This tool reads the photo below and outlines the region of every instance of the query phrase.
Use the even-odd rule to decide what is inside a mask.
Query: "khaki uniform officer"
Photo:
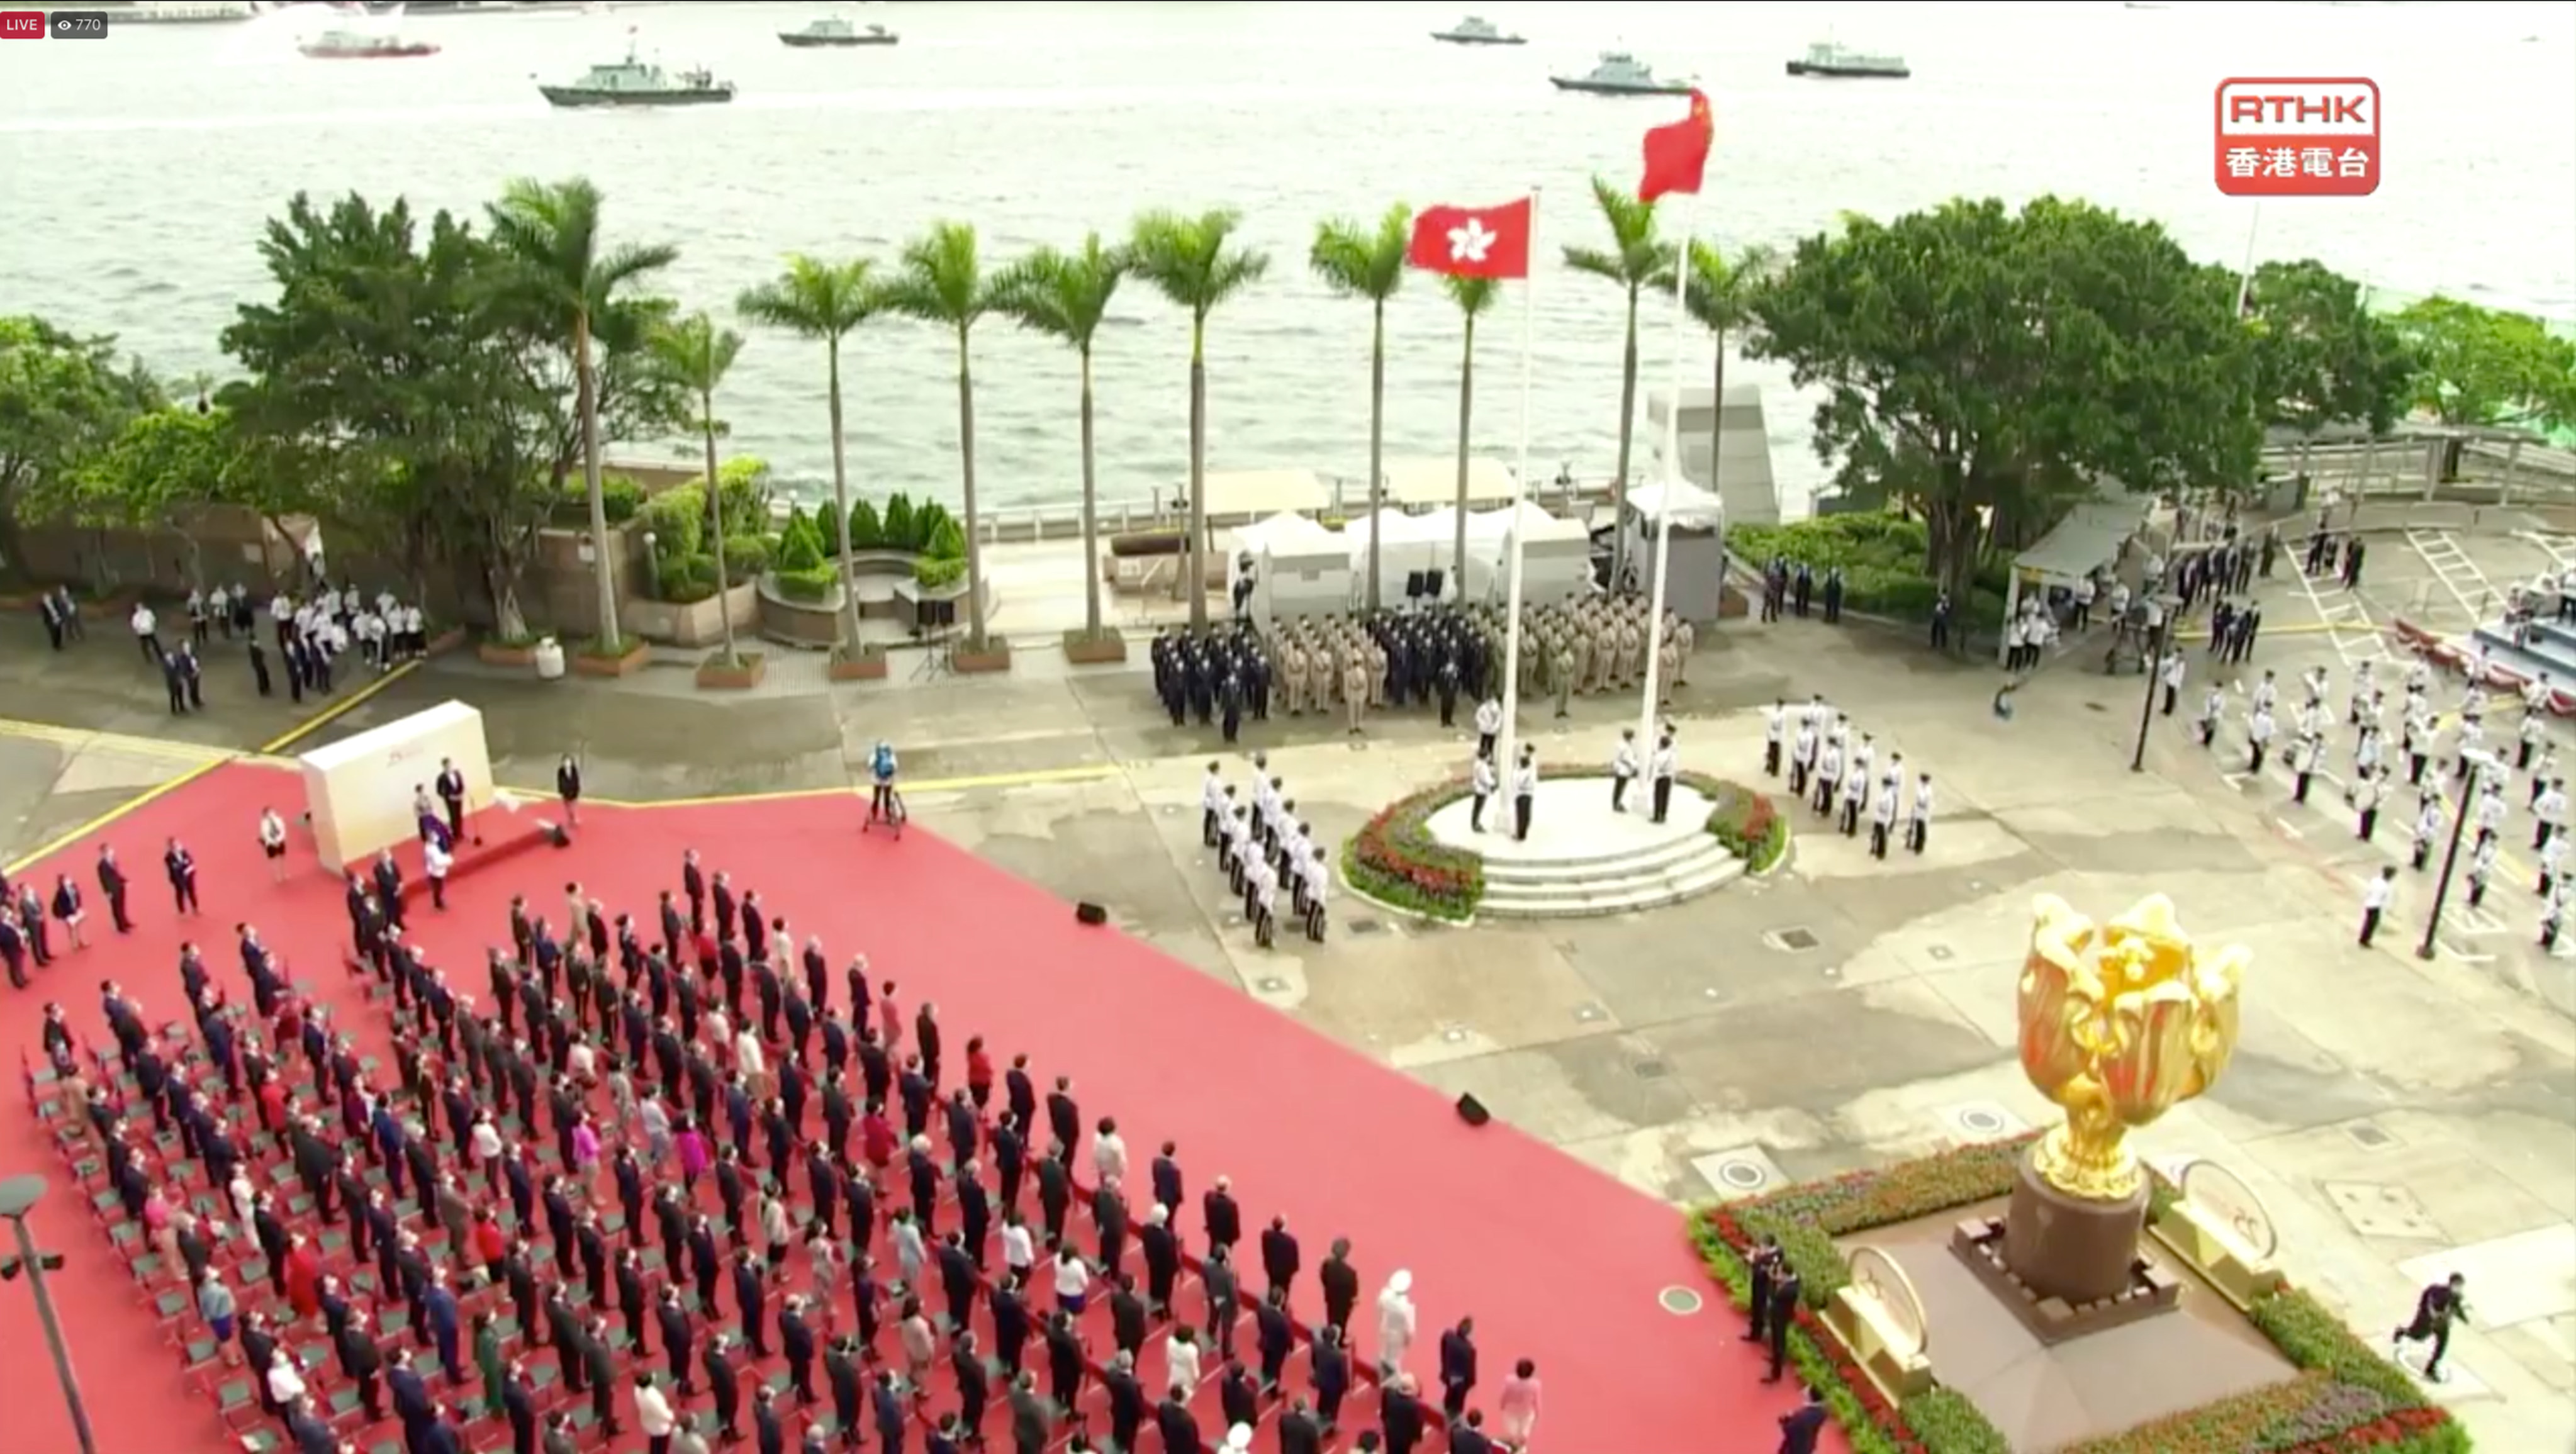
[[[1567,646],[1569,690],[1587,690],[1594,670],[1594,641],[1590,633],[1579,630],[1571,631]]]
[[[1672,702],[1682,658],[1677,644],[1667,636],[1658,655],[1658,704],[1668,708]]]
[[[1620,658],[1616,626],[1605,619],[1590,626],[1588,631],[1592,639],[1592,664],[1586,690],[1597,692],[1614,684]]]
[[[1307,664],[1304,650],[1292,638],[1280,654],[1280,676],[1289,714],[1293,716],[1301,715],[1304,708],[1307,684]]]
[[[1575,680],[1575,661],[1571,646],[1560,646],[1554,659],[1552,684],[1556,717],[1562,719],[1569,716],[1569,699]]]
[[[1370,693],[1371,675],[1357,653],[1353,653],[1342,673],[1342,688],[1347,717],[1348,730],[1352,735],[1361,733]]]
[[[1644,636],[1636,622],[1632,619],[1621,624],[1619,637],[1621,670],[1619,685],[1623,690],[1639,683],[1642,677],[1645,651]]]
[[[1387,652],[1372,638],[1367,645],[1364,658],[1368,677],[1365,694],[1368,705],[1374,708],[1386,707],[1385,688],[1388,665]]]
[[[1688,621],[1675,619],[1668,629],[1668,635],[1675,645],[1679,663],[1673,674],[1677,685],[1687,685],[1686,676],[1687,664],[1694,647],[1695,635],[1693,627]]]

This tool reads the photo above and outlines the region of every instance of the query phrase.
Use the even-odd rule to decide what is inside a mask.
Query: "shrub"
[[[723,521],[723,532],[728,538],[741,534],[765,534],[770,526],[770,467],[763,458],[745,455],[726,460],[718,469],[720,513]]]
[[[919,502],[914,511],[910,533],[903,542],[905,547],[921,553],[931,553],[933,543],[940,535],[943,527],[952,523],[949,513],[942,504],[934,500]]]
[[[640,520],[653,535],[655,553],[668,561],[696,556],[705,549],[707,535],[706,496],[703,486],[691,485],[672,489],[647,501],[640,513]]]
[[[938,527],[924,545],[924,554],[931,559],[944,562],[963,562],[968,554],[963,529],[955,519],[943,517],[938,523]]]
[[[746,533],[727,537],[724,543],[727,572],[736,579],[753,578],[769,569],[776,553],[773,543],[765,536]]]
[[[853,501],[849,514],[848,527],[851,546],[855,550],[877,548],[884,541],[884,526],[873,504],[863,496]]]
[[[1789,842],[1789,824],[1766,793],[1714,779],[1694,780],[1697,775],[1683,774],[1681,778],[1710,797],[1714,805],[1707,820],[1706,829],[1746,864],[1748,872],[1761,873],[1773,867],[1785,853]]]
[[[887,548],[909,550],[915,548],[915,509],[907,494],[899,491],[890,496],[881,521],[878,536],[880,545]]]
[[[837,568],[829,564],[819,563],[802,568],[782,567],[775,571],[774,578],[780,594],[789,599],[809,603],[829,600],[840,579]]]
[[[716,572],[712,555],[699,554],[662,558],[657,566],[661,600],[676,604],[691,604],[709,599],[716,594]]]
[[[916,583],[924,590],[943,591],[958,585],[966,575],[966,564],[963,560],[924,556],[914,561],[914,575]]]
[[[781,533],[779,546],[774,559],[775,568],[781,573],[810,571],[824,564],[825,555],[812,519],[799,507],[792,510]]]
[[[1845,604],[1850,610],[1910,620],[1928,620],[1941,588],[1927,575],[1928,535],[1924,523],[1887,511],[1859,511],[1776,525],[1742,525],[1729,532],[1728,548],[1739,558],[1758,567],[1776,556],[1812,567],[1819,575],[1836,566],[1845,574]],[[2009,560],[1998,553],[1979,565],[1968,600],[1960,605],[1966,624],[1981,627],[2000,623],[2009,582]]]

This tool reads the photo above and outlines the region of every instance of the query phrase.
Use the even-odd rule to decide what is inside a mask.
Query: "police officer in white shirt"
[[[1613,813],[1625,813],[1624,799],[1630,785],[1641,769],[1635,739],[1635,728],[1623,729],[1621,739],[1616,747],[1611,765],[1612,790],[1611,805]]]
[[[1788,711],[1784,697],[1765,711],[1763,766],[1765,775],[1777,778],[1781,773],[1785,723]]]
[[[2272,715],[2268,708],[2258,706],[2248,723],[2249,755],[2247,772],[2259,774],[2263,770],[2276,729]]]
[[[2443,803],[2427,791],[2419,789],[2419,807],[2411,843],[2410,864],[2413,870],[2420,873],[2426,870],[2434,845],[2440,834],[2446,818]]]
[[[2562,783],[2554,778],[2547,780],[2531,807],[2536,820],[2533,848],[2539,850],[2560,833],[2568,806],[2568,798]]]
[[[1650,762],[1652,821],[1657,824],[1666,823],[1677,770],[1677,753],[1672,736],[1668,733],[1659,738]]]
[[[2206,749],[2212,749],[2226,709],[2226,693],[2224,687],[2214,684],[2208,690],[2196,725],[2201,745]]]
[[[1789,789],[1792,797],[1805,797],[1808,782],[1817,764],[1820,745],[1820,730],[1811,718],[1800,723],[1794,740],[1789,775]]]
[[[1490,751],[1480,751],[1471,766],[1471,832],[1483,833],[1482,818],[1489,801],[1498,788],[1497,774]]]
[[[2544,897],[2551,896],[2565,876],[2564,869],[2568,840],[2564,835],[2554,835],[2539,849],[2539,858],[2537,891]]]
[[[1520,750],[1520,760],[1513,770],[1512,790],[1514,798],[1515,841],[1526,841],[1531,825],[1535,794],[1539,783],[1539,771],[1533,746],[1523,745]]]
[[[1329,895],[1330,870],[1325,846],[1315,845],[1305,865],[1305,928],[1310,940],[1321,944],[1326,936],[1327,910]]]
[[[1869,779],[1858,753],[1845,771],[1842,780],[1840,814],[1840,831],[1847,837],[1856,836],[1859,822],[1868,797]]]
[[[129,623],[144,658],[157,664],[163,657],[163,649],[157,638],[157,618],[148,605],[138,602],[130,616]]]
[[[2251,704],[2254,710],[2268,712],[2277,704],[2278,690],[2275,674],[2268,668],[2251,693]]]
[[[1227,786],[1223,781],[1221,765],[1211,760],[1202,781],[1202,839],[1204,847],[1213,848],[1219,845],[1222,821],[1227,811]]]
[[[425,872],[429,882],[434,909],[443,912],[445,905],[444,898],[446,881],[453,863],[452,854],[435,835],[424,843]]]
[[[2380,875],[2367,883],[2363,892],[2363,909],[2358,939],[2359,947],[2369,949],[2393,896],[2393,882],[2396,872],[2394,865],[2382,867]]]
[[[2373,839],[2380,806],[2386,797],[2385,774],[2373,773],[2360,779],[2353,790],[2353,805],[2357,814],[2356,838],[2366,842]]]
[[[1918,776],[1907,822],[1908,852],[1919,856],[1925,852],[1928,840],[1928,828],[1933,809],[1934,797],[1932,776],[1927,773]]]
[[[2518,746],[2515,765],[2517,770],[2529,770],[2546,738],[2546,720],[2541,714],[2527,710],[2517,725]]]
[[[2498,784],[2486,780],[2476,802],[2475,815],[2478,842],[2484,843],[2496,840],[2507,817],[2508,805]],[[2537,839],[2534,846],[2539,847]]]
[[[2544,744],[2543,750],[2531,769],[2530,790],[2527,803],[2535,812],[2540,800],[2548,788],[2559,781],[2560,775],[2558,758],[2553,744]]]
[[[1837,800],[1842,774],[1842,753],[1839,745],[1829,742],[1823,748],[1815,769],[1816,787],[1813,800],[1814,811],[1821,816],[1830,814]]]
[[[1872,809],[1870,852],[1873,858],[1885,860],[1890,840],[1898,812],[1900,789],[1893,779],[1881,784],[1877,790]]]
[[[1496,742],[1503,725],[1503,709],[1499,698],[1489,697],[1476,708],[1475,725],[1479,738],[1478,754],[1490,758],[1496,749]]]
[[[2184,653],[2178,649],[2169,649],[2165,655],[2158,672],[2163,698],[2161,714],[2170,718],[2176,711],[2180,690],[2184,683],[2186,670]]]
[[[2474,852],[2469,871],[2467,902],[2470,908],[2480,908],[2499,857],[2497,842],[2491,838],[2481,842]]]

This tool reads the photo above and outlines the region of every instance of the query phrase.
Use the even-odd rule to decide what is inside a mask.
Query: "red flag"
[[[1707,97],[1696,89],[1690,93],[1691,111],[1684,120],[1650,129],[1645,135],[1643,148],[1644,170],[1638,193],[1641,200],[1650,203],[1668,194],[1697,194],[1701,188],[1705,166],[1713,143],[1713,117]]]
[[[1531,199],[1525,198],[1491,208],[1469,208],[1445,205],[1428,207],[1415,217],[1407,256],[1410,266],[1451,276],[1496,279],[1522,279],[1529,276],[1533,211]]]

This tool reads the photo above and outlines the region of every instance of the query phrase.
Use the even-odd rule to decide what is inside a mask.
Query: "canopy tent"
[[[1556,605],[1593,590],[1590,532],[1581,521],[1557,518],[1533,503],[1523,499],[1510,507],[1471,514],[1468,519],[1469,551],[1461,597],[1500,603],[1507,593],[1510,552],[1517,532],[1523,563],[1523,597],[1525,604]]]
[[[1627,492],[1626,503],[1628,509],[1646,521],[1661,522],[1669,512],[1678,527],[1688,530],[1715,530],[1723,528],[1725,515],[1721,498],[1710,490],[1685,482],[1657,482],[1634,487]]]
[[[1378,592],[1382,602],[1446,595],[1454,545],[1454,516],[1412,516],[1391,507],[1347,523],[1343,533],[1349,568],[1360,577],[1359,595],[1365,599],[1371,540],[1375,538],[1378,548]],[[1437,592],[1430,589],[1434,577],[1442,583]]]
[[[1304,516],[1283,513],[1232,532],[1235,563],[1250,559],[1252,586],[1249,609],[1257,624],[1266,631],[1282,618],[1334,614],[1347,609],[1352,597],[1352,570],[1342,535]]]
[[[1589,530],[1582,522],[1554,516],[1533,502],[1525,499],[1500,509],[1471,513],[1468,520],[1470,542],[1507,542],[1517,522],[1525,547],[1542,542],[1569,540],[1589,541]]]
[[[1458,497],[1458,461],[1453,457],[1417,457],[1386,461],[1383,491],[1385,504],[1400,506],[1454,505]],[[1520,493],[1514,470],[1495,460],[1471,457],[1467,463],[1467,499],[1469,504],[1490,504],[1511,500]]]
[[[1261,557],[1274,553],[1297,554],[1318,551],[1339,555],[1342,548],[1341,538],[1336,532],[1305,516],[1283,511],[1249,525],[1237,527],[1228,533],[1228,551],[1231,556],[1251,555]]]
[[[2124,498],[2099,496],[2076,505],[2044,537],[2017,555],[2008,581],[2005,621],[2016,619],[2026,587],[2064,587],[2118,562],[2129,540],[2146,521],[2153,497]],[[1999,633],[1998,658],[2010,650],[2011,632]]]
[[[1316,472],[1300,469],[1270,469],[1266,470],[1211,472],[1205,476],[1206,514],[1209,518],[1267,517],[1286,512],[1320,512],[1330,508],[1332,493]]]

